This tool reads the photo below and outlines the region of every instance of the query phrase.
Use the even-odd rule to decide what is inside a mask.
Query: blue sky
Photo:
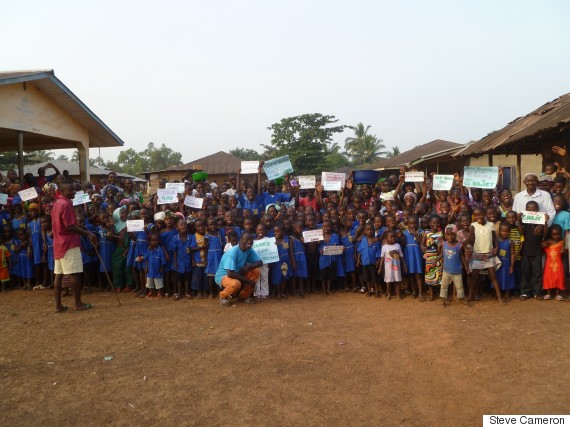
[[[365,123],[389,147],[398,146],[402,151],[438,138],[462,143],[478,139],[544,103],[570,91],[570,58],[566,52],[570,37],[570,2],[564,1],[428,1],[286,1],[149,2],[151,1],[41,1],[9,2],[3,6],[3,22],[0,28],[0,70],[54,69],[57,76],[124,140],[126,148],[144,149],[148,142],[162,143],[182,153],[184,162],[236,146],[257,149],[271,137],[267,127],[285,117],[314,112],[335,115],[341,124]],[[101,154],[106,160],[116,157],[119,149],[104,149]],[[349,131],[336,139],[342,144]]]

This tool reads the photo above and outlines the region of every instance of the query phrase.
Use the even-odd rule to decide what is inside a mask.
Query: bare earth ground
[[[481,425],[483,413],[516,414],[520,413],[569,414],[570,403],[568,359],[570,352],[570,304],[556,301],[513,301],[503,308],[490,298],[467,308],[454,303],[444,310],[435,302],[420,303],[411,299],[385,301],[354,294],[314,295],[307,298],[264,302],[251,306],[241,304],[224,309],[211,300],[144,300],[121,294],[121,308],[112,293],[95,293],[84,298],[96,306],[92,311],[54,315],[50,291],[13,291],[0,295],[0,426],[64,425],[436,425]]]

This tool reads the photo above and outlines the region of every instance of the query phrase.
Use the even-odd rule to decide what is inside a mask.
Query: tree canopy
[[[330,166],[328,159],[329,155],[339,157],[339,152],[333,146],[333,136],[344,131],[345,125],[335,125],[338,121],[334,116],[315,113],[285,118],[269,127],[272,132],[270,144],[262,144],[265,158],[275,158],[288,154],[296,174],[311,174],[317,171],[327,170]]]
[[[370,125],[366,126],[361,122],[354,126],[349,126],[350,129],[354,131],[354,136],[345,139],[345,149],[356,167],[373,164],[382,158],[386,155],[385,146],[382,142],[383,140],[369,133]]]
[[[106,162],[106,166],[111,169],[132,175],[137,175],[147,171],[166,169],[171,166],[178,166],[182,165],[182,154],[167,147],[164,143],[157,147],[151,141],[143,152],[138,152],[131,148],[120,152],[116,162]]]
[[[252,149],[249,149],[237,147],[229,151],[229,153],[245,161],[250,161],[261,160],[261,154],[256,151]]]

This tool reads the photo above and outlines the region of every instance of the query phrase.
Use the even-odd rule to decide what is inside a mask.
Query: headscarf
[[[415,202],[417,199],[417,195],[413,192],[407,192],[406,194],[405,192],[404,199],[407,197],[412,197],[414,200]]]
[[[122,220],[120,214],[122,209],[126,209],[126,207],[118,207],[113,213],[113,218],[115,231],[117,234],[121,232],[126,226],[126,222]]]
[[[154,221],[159,221],[159,220],[163,221],[165,219],[166,215],[167,214],[163,211],[161,212],[157,212],[154,216]]]
[[[35,203],[30,203],[28,207],[28,210],[30,210],[34,209],[39,210],[39,204],[34,202]]]

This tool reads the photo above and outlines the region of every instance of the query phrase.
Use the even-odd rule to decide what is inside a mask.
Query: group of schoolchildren
[[[318,181],[315,189],[300,189],[294,177],[286,175],[282,182],[262,181],[261,168],[257,176],[232,176],[222,184],[187,181],[177,203],[161,204],[156,194],[145,200],[132,187],[132,182],[118,182],[116,176],[100,187],[77,184],[76,189],[90,195],[90,203],[75,205],[77,223],[97,235],[99,244],[93,247],[87,238],[81,240],[85,292],[91,292],[92,288],[109,289],[151,299],[216,297],[220,290],[213,280],[224,252],[237,244],[245,231],[256,241],[269,237],[275,237],[279,261],[263,265],[254,293],[256,301],[272,298],[304,297],[307,293],[356,292],[376,297],[399,298],[409,295],[422,301],[439,296],[444,306],[455,297],[463,303],[479,299],[488,289],[501,303],[513,297],[563,300],[569,263],[563,261],[570,222],[565,177],[555,172],[540,175],[540,188],[551,193],[556,215],[551,227],[523,223],[521,214],[512,210],[513,196],[509,190],[498,187],[493,190],[463,187],[461,178],[457,173],[450,191],[434,191],[428,175],[423,182],[405,182],[405,169],[373,185],[356,183],[349,174],[342,191],[326,192]],[[37,188],[39,199],[23,202],[19,196],[20,184],[11,184],[4,189],[9,199],[0,212],[3,225],[0,273],[2,288],[44,289],[53,287],[54,261],[50,211],[59,192],[55,180]],[[202,209],[190,208],[183,203],[187,195],[204,200]],[[305,242],[303,232],[322,229],[322,240]],[[144,228],[139,231],[129,231],[128,220],[143,220]],[[539,258],[541,270],[523,274],[525,263],[536,263]],[[539,211],[539,205],[531,200],[525,206],[526,211]],[[342,251],[329,251],[328,247],[342,247]],[[167,183],[163,179],[158,186],[163,189]]]

